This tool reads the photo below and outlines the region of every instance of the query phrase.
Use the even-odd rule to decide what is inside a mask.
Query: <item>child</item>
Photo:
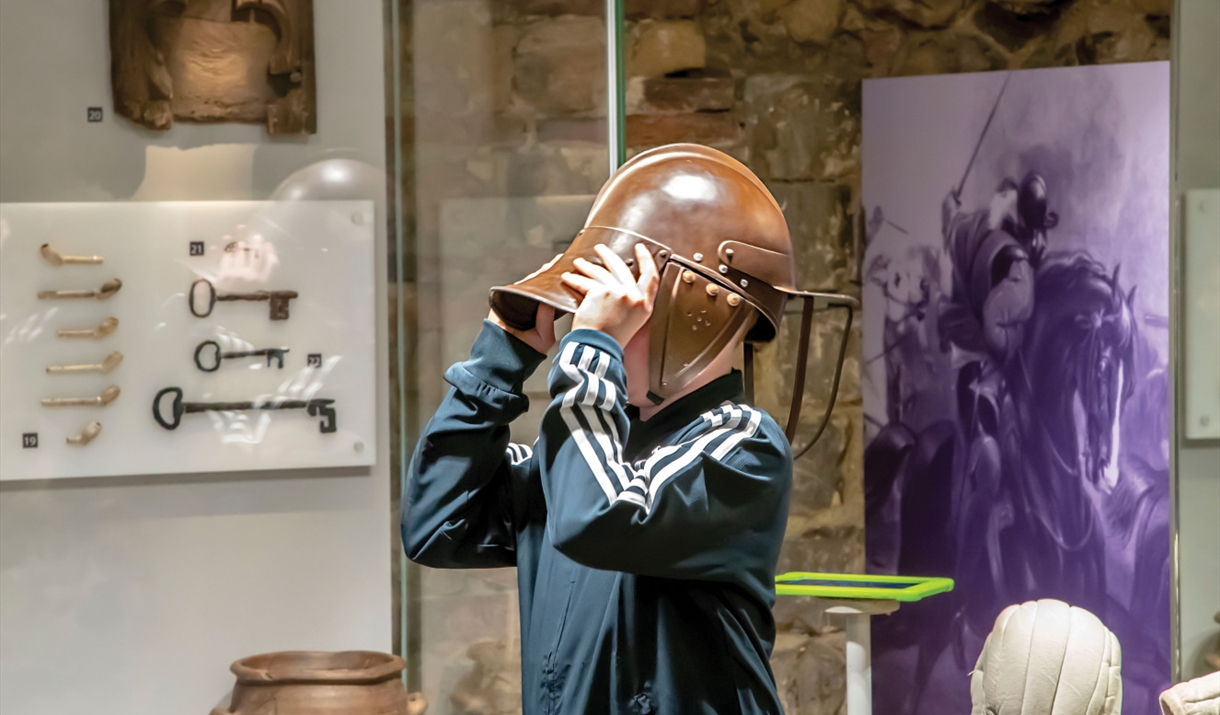
[[[731,369],[740,343],[774,338],[786,293],[794,291],[791,243],[781,210],[759,180],[732,158],[702,146],[676,145],[645,152],[623,166],[602,189],[584,229],[567,252],[519,284],[493,290],[493,308],[466,361],[452,366],[444,377],[453,387],[422,435],[411,463],[403,501],[402,534],[409,559],[441,569],[517,566],[521,616],[523,713],[534,714],[770,714],[782,712],[769,660],[774,640],[774,574],[787,519],[792,463],[788,441],[772,417],[746,403],[741,373]],[[509,424],[528,408],[521,386],[553,347],[555,310],[573,313],[572,330],[561,340],[549,374],[550,403],[534,446],[509,443]]]

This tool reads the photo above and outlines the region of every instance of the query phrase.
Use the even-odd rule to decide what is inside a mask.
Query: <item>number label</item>
[[[89,107],[87,110],[87,121],[90,123],[98,123],[103,121],[103,107]]]
[[[38,433],[24,433],[22,436],[22,447],[26,449],[37,448],[38,446]]]
[[[322,355],[319,353],[313,353],[307,355],[307,366],[314,367],[322,367]]]
[[[189,256],[203,256],[205,251],[205,245],[203,241],[191,241],[189,244]]]

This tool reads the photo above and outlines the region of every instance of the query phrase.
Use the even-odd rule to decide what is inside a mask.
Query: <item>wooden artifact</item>
[[[237,677],[229,709],[213,709],[212,715],[329,715],[335,713],[350,715],[422,715],[426,709],[426,702],[419,693],[408,694],[403,687],[401,675],[406,663],[398,656],[368,651],[343,652],[283,652],[248,657],[234,663],[230,669]]]
[[[109,0],[112,93],[116,113],[153,130],[168,130],[175,121],[264,123],[269,134],[316,134],[316,100],[312,0]]]

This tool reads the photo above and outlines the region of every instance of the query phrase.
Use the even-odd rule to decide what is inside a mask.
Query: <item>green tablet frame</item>
[[[955,585],[953,579],[945,577],[930,577],[804,572],[789,572],[776,577],[776,594],[782,596],[814,596],[824,598],[887,600],[903,602],[916,602],[933,595],[952,591]],[[840,581],[852,584],[839,586],[832,583],[812,585],[791,583],[798,580]],[[859,583],[877,583],[876,587],[860,586]],[[908,584],[902,588],[896,588],[892,584]]]

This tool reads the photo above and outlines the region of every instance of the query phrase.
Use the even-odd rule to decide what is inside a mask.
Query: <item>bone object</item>
[[[83,446],[88,444],[101,433],[102,427],[101,422],[93,421],[88,425],[77,435],[68,437],[66,440],[68,444],[79,445]]]
[[[103,390],[99,396],[90,398],[43,398],[41,402],[43,406],[48,407],[77,406],[105,406],[116,400],[120,393],[120,388],[114,385],[111,385]]]
[[[71,290],[41,291],[37,294],[39,299],[86,298],[95,298],[99,300],[108,299],[120,290],[122,286],[122,280],[115,278],[105,282],[98,290]]]
[[[116,351],[111,353],[99,364],[56,366],[49,366],[45,369],[48,374],[91,373],[106,374],[110,372],[122,362],[124,355],[120,352]]]
[[[42,244],[40,248],[40,252],[43,258],[50,264],[54,266],[72,265],[76,264],[87,265],[94,265],[103,263],[103,258],[97,255],[87,256],[80,256],[62,255],[48,244]]]
[[[111,334],[118,326],[119,322],[117,318],[113,317],[108,317],[100,323],[95,328],[87,329],[62,329],[57,332],[58,337],[63,338],[86,338],[101,339]]]

